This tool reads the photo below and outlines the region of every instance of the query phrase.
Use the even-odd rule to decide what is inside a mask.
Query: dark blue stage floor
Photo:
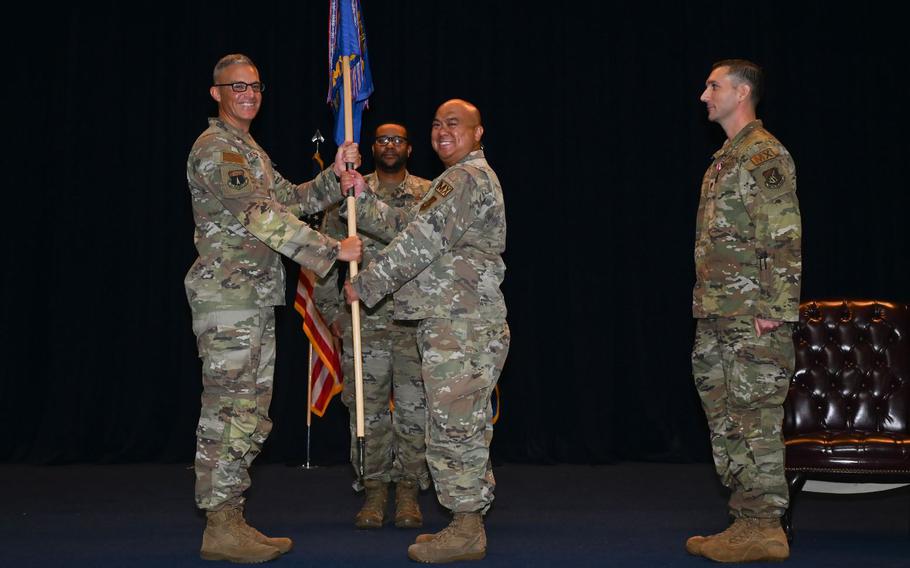
[[[712,562],[686,555],[682,544],[690,534],[715,532],[725,527],[725,498],[709,465],[628,463],[608,466],[552,466],[504,465],[497,468],[497,501],[487,519],[488,557],[474,566],[616,566],[620,567],[711,566]],[[184,465],[0,466],[0,566],[133,567],[171,567],[229,565],[199,560],[198,552],[204,521],[192,503],[193,472]],[[406,559],[406,549],[419,531],[397,529],[391,524],[378,531],[356,531],[350,522],[361,500],[350,488],[350,469],[337,466],[306,470],[279,464],[255,467],[247,517],[265,533],[290,536],[295,540],[295,551],[269,565],[331,567],[417,566]],[[881,493],[857,495],[802,494],[795,515],[796,537],[788,567],[874,566],[878,568],[910,566],[910,487]],[[439,530],[447,521],[431,490],[421,496],[428,529]]]

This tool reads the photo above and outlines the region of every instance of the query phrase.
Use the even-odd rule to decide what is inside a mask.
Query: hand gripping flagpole
[[[351,303],[354,356],[356,433],[358,452],[358,472],[360,483],[363,483],[365,472],[365,437],[363,391],[363,381],[360,312],[359,300]],[[352,87],[350,67],[350,56],[345,55],[342,59],[343,81],[345,141],[353,141]],[[357,236],[356,217],[356,201],[352,187],[347,196],[347,216],[348,236]],[[358,273],[358,261],[350,261],[348,274],[351,281]],[[354,169],[354,163],[346,163],[346,170]]]

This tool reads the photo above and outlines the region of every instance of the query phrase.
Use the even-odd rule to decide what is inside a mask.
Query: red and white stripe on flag
[[[342,373],[338,346],[335,338],[331,333],[322,315],[315,306],[314,297],[315,276],[311,271],[301,268],[299,274],[294,307],[303,318],[303,327],[316,355],[310,363],[310,386],[312,394],[312,412],[321,417],[333,396],[342,391]]]

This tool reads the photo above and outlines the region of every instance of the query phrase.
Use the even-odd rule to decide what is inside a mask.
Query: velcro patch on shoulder
[[[246,169],[226,164],[221,167],[221,173],[222,179],[225,189],[226,196],[239,196],[247,194],[252,191],[252,187],[249,174]]]
[[[778,150],[772,147],[770,147],[762,150],[753,156],[752,155],[751,161],[754,166],[758,166],[765,162],[774,158],[778,156],[779,154]]]
[[[239,154],[232,152],[225,151],[220,153],[220,158],[218,161],[222,163],[231,163],[241,165],[247,164],[243,157]]]
[[[432,195],[424,201],[420,206],[419,212],[422,212],[428,209],[437,201],[437,197],[434,195]]]
[[[438,185],[436,186],[435,191],[443,197],[445,197],[451,193],[455,189],[445,181],[440,181]]]
[[[784,185],[785,180],[785,176],[781,173],[777,167],[772,167],[760,173],[762,174],[766,188],[777,189]]]

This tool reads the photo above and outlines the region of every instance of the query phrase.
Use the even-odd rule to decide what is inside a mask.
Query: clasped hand
[[[361,164],[361,157],[356,143],[348,141],[338,148],[333,165],[333,170],[336,176],[340,178],[342,193],[346,195],[351,188],[354,188],[355,194],[355,198],[359,196],[367,185],[362,177],[356,170]],[[345,165],[349,163],[354,164],[354,170],[347,170]]]

